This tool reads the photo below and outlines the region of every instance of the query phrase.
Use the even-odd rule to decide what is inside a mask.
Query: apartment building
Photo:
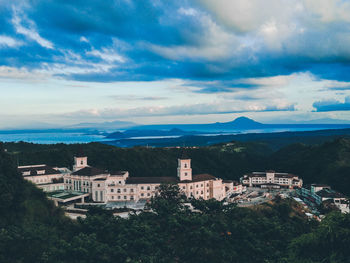
[[[297,188],[301,188],[303,183],[302,179],[295,175],[287,173],[279,173],[271,170],[264,172],[255,172],[245,175],[240,179],[241,183],[245,186],[253,187],[270,188],[276,188],[274,189],[283,188],[291,188],[289,189]]]

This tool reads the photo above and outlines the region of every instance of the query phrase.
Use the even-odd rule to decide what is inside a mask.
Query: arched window
[[[184,167],[185,168],[187,168],[187,164],[185,162]]]

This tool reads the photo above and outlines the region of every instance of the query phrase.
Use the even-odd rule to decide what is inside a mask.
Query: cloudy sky
[[[61,124],[123,120],[144,123],[201,123],[231,120],[236,117],[244,115],[260,121],[274,123],[330,118],[350,121],[350,1],[342,0],[224,0],[161,1],[153,0],[134,1],[128,0],[28,0],[16,1],[0,0],[0,127],[11,127],[39,122]]]

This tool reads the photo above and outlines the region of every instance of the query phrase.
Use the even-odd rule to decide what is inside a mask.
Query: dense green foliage
[[[160,196],[153,199],[149,207],[152,210],[133,215],[126,219],[115,217],[110,212],[97,208],[90,210],[86,218],[73,221],[66,218],[60,209],[55,207],[47,200],[42,192],[23,180],[16,172],[14,158],[0,149],[0,191],[2,199],[0,210],[0,262],[33,263],[48,262],[52,263],[133,262],[264,262],[347,262],[350,255],[348,250],[350,237],[350,215],[330,214],[321,224],[307,220],[298,204],[290,200],[278,200],[251,208],[240,208],[213,200],[205,201],[196,200],[191,203],[197,212],[191,212],[182,202],[182,198],[176,185],[162,185]]]
[[[299,209],[292,201],[277,201],[273,204],[266,204],[253,209],[224,206],[220,201],[192,201],[193,207],[200,212],[192,212],[181,204],[176,187],[163,187],[161,198],[154,199],[150,206],[154,212],[146,212],[132,216],[128,219],[115,218],[110,212],[97,209],[92,209],[85,220],[72,221],[63,216],[63,212],[48,201],[42,192],[26,181],[17,173],[15,164],[29,164],[46,163],[53,166],[71,166],[74,155],[87,155],[91,165],[110,170],[129,170],[132,176],[176,176],[177,157],[181,154],[181,149],[173,148],[149,148],[139,147],[123,149],[97,143],[68,145],[61,144],[51,145],[40,145],[24,143],[7,143],[0,146],[0,262],[301,262],[349,262],[350,228],[350,216],[336,213],[330,214],[320,223],[306,221]],[[187,149],[187,153],[192,159],[193,173],[210,173],[216,176],[236,180],[245,173],[250,171],[271,169],[290,172],[300,175],[306,183],[326,183],[346,194],[350,195],[350,139],[342,138],[318,145],[293,144],[274,152],[262,143],[234,143]],[[8,153],[2,152],[5,147]]]
[[[350,196],[350,139],[341,139],[343,138],[317,145],[311,146],[300,144],[291,145],[284,148],[270,156],[269,157],[269,163],[277,170],[284,171],[288,171],[299,175],[303,178],[305,183],[323,183],[328,184],[338,191]]]

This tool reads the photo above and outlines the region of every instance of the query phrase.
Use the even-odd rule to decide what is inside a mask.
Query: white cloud
[[[17,47],[23,45],[23,42],[15,39],[11,37],[3,35],[0,35],[0,48],[1,46],[10,47],[12,48]]]
[[[90,55],[101,58],[103,60],[110,63],[114,62],[118,62],[122,63],[126,61],[126,59],[122,56],[116,52],[112,49],[104,48],[102,48],[102,50],[94,50],[86,52],[87,55]]]
[[[198,60],[205,59],[211,61],[215,61],[224,59],[239,53],[240,50],[245,47],[244,41],[245,37],[237,36],[228,32],[214,21],[209,15],[202,12],[197,12],[191,11],[192,9],[181,9],[178,11],[187,15],[195,15],[198,21],[204,29],[201,35],[196,35],[198,43],[194,45],[190,45],[186,44],[182,45],[164,46],[149,43],[145,43],[144,47],[168,59],[179,61],[186,59]]]
[[[311,12],[317,15],[318,18],[323,22],[328,23],[337,21],[341,21],[350,22],[350,2],[345,0],[303,0],[304,4],[307,9]]]
[[[82,110],[63,114],[62,117],[70,119],[87,119],[92,118],[111,119],[131,117],[148,117],[171,116],[202,115],[221,114],[238,113],[253,112],[276,111],[294,111],[294,105],[292,104],[281,101],[273,101],[266,104],[252,103],[247,103],[244,105],[232,105],[232,103],[216,102],[218,103],[204,103],[168,106],[161,105],[155,106],[132,108],[130,109],[114,108],[97,109],[97,108]]]
[[[15,8],[13,8],[13,15],[12,22],[18,34],[21,34],[32,40],[36,42],[43,47],[50,49],[53,49],[54,46],[52,42],[41,37],[37,31],[35,23],[27,18],[26,19],[24,14],[23,14]],[[27,26],[28,27],[23,26],[22,22],[23,24],[24,22]],[[21,17],[24,18],[22,21]]]
[[[82,36],[80,38],[81,43],[82,42],[90,43],[89,42],[89,41],[86,37]]]
[[[0,78],[6,79],[23,80],[27,81],[30,80],[36,80],[34,79],[40,80],[38,79],[42,80],[49,76],[40,73],[38,72],[31,72],[29,71],[25,68],[19,68],[4,66],[0,66]]]

